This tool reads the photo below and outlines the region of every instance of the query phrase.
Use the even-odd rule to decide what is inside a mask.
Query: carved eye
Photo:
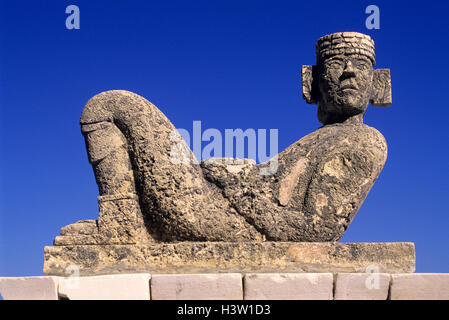
[[[326,65],[327,68],[335,69],[337,68],[341,68],[343,67],[343,63],[341,61],[335,60],[333,60],[326,63]]]
[[[368,70],[370,66],[369,67],[368,63],[364,62],[360,62],[357,64],[357,68],[362,71],[364,71]]]

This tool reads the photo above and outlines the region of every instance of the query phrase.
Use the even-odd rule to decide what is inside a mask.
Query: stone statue
[[[100,194],[98,199],[100,212],[98,221],[86,220],[64,227],[54,244],[92,244],[188,241],[310,241],[320,242],[339,240],[354,217],[381,171],[387,156],[387,147],[384,137],[375,129],[362,123],[367,105],[388,106],[391,102],[390,78],[389,69],[372,70],[375,64],[374,43],[369,36],[354,32],[333,33],[319,39],[316,46],[317,60],[316,66],[302,66],[302,83],[303,95],[307,103],[318,103],[318,119],[323,124],[321,128],[297,141],[277,156],[278,166],[274,175],[260,175],[260,168],[268,165],[248,160],[231,163],[225,159],[212,159],[199,163],[172,163],[170,156],[174,143],[184,143],[179,136],[173,141],[174,127],[159,109],[142,97],[127,91],[117,90],[100,93],[88,101],[81,116],[81,127],[86,143],[89,160],[93,167]]]
[[[356,214],[382,169],[387,157],[387,147],[384,137],[375,129],[362,123],[369,102],[374,106],[388,106],[391,102],[390,74],[388,69],[375,69],[374,43],[369,36],[352,31],[323,36],[316,44],[317,66],[302,66],[302,91],[307,103],[318,103],[318,119],[324,126],[294,143],[274,158],[260,165],[248,159],[213,158],[199,163],[174,127],[159,109],[141,96],[127,91],[117,90],[100,93],[89,100],[81,115],[81,128],[100,193],[98,220],[85,220],[63,227],[53,246],[45,247],[44,273],[51,275],[64,275],[73,264],[81,269],[81,275],[124,272],[335,272],[365,272],[367,266],[378,265],[380,272],[413,272],[415,257],[413,243],[337,243]],[[174,145],[178,146],[188,161],[173,161]]]

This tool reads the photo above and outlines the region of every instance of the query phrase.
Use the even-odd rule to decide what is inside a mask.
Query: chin
[[[338,107],[338,113],[344,116],[353,116],[364,112],[365,109],[360,107],[360,104],[351,103],[347,103],[345,104],[340,104]]]
[[[342,97],[338,104],[339,108],[342,113],[355,114],[357,114],[361,112],[364,112],[369,102],[364,99],[359,98],[361,97],[347,96],[346,97]]]

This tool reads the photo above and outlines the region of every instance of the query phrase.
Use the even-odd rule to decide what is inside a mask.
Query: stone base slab
[[[5,300],[58,300],[58,282],[61,277],[37,276],[30,277],[0,277],[0,295]]]
[[[386,273],[412,273],[415,269],[415,252],[413,243],[398,242],[394,243],[338,243],[334,242],[312,243],[278,242],[181,242],[177,243],[156,243],[141,245],[85,245],[44,247],[44,274],[49,275],[57,275],[68,276],[75,267],[81,276],[124,273],[250,273],[321,273],[325,272],[338,273],[362,273],[373,269],[377,272]]]
[[[381,273],[340,273],[336,275],[334,286],[334,300],[386,300],[388,297],[389,289],[391,278],[391,274]]]
[[[247,300],[333,300],[333,288],[334,282],[332,273],[285,273],[281,274],[277,273],[255,273],[253,274],[246,274],[244,278],[244,299]]]
[[[396,274],[392,276],[390,287],[390,300],[449,300],[449,274],[445,273],[417,273],[415,274]]]
[[[151,275],[143,273],[138,274],[122,274],[82,277],[71,276],[66,278],[59,277],[58,295],[60,299],[73,300],[150,300],[150,292],[149,287]]]
[[[242,275],[238,273],[221,273],[219,274],[157,274],[152,276],[151,283],[151,299],[154,300],[243,300],[243,286]]]

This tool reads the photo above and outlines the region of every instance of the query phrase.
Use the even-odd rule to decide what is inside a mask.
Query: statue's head
[[[326,124],[344,121],[359,114],[360,121],[370,102],[376,106],[388,106],[391,102],[390,74],[388,69],[382,69],[374,70],[375,61],[374,42],[369,36],[360,33],[350,32],[343,32],[324,36],[318,40],[316,46],[317,62],[316,66],[303,66],[302,72],[303,90],[303,95],[307,103],[318,103],[318,118],[321,123]]]

